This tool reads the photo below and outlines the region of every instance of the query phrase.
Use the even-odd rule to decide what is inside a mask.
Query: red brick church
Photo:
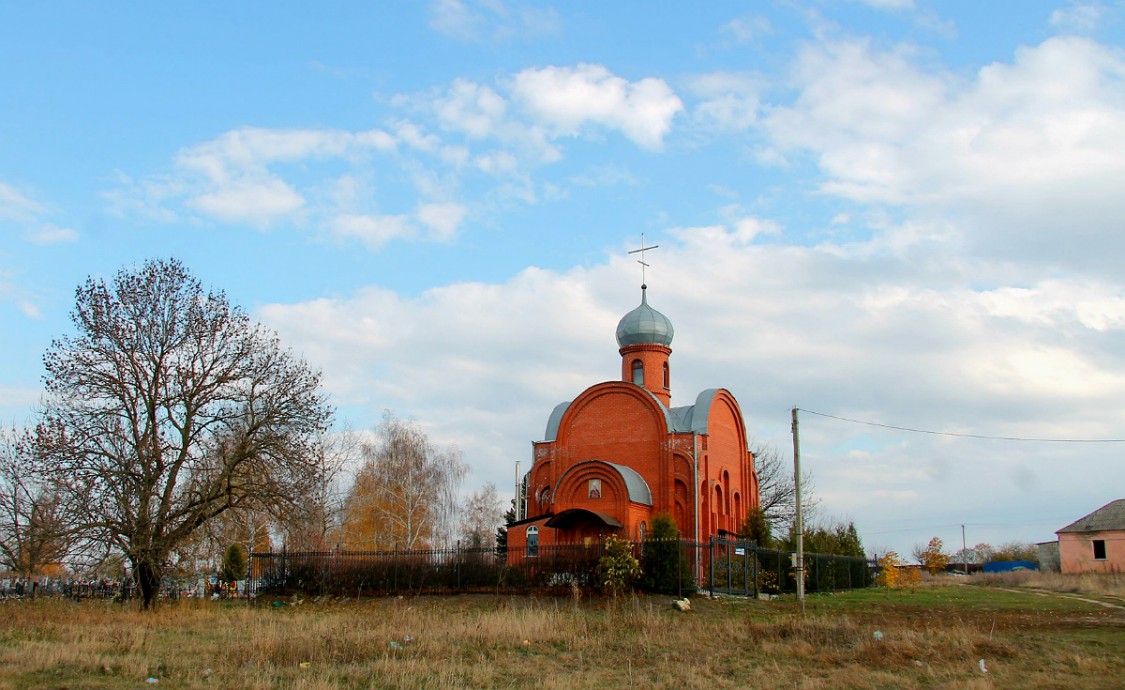
[[[641,304],[620,320],[616,333],[621,359],[621,380],[593,384],[572,401],[557,405],[547,421],[544,439],[533,444],[533,465],[526,478],[525,509],[508,530],[508,543],[517,553],[527,546],[529,557],[541,546],[591,543],[611,533],[633,540],[642,540],[654,516],[665,512],[673,517],[684,539],[700,541],[738,531],[749,509],[758,506],[758,481],[742,415],[736,399],[725,389],[708,389],[698,394],[691,405],[672,407],[670,354],[674,330],[670,320],[647,303],[647,287],[642,285]]]

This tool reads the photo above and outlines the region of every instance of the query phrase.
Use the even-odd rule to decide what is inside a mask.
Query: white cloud
[[[523,70],[513,77],[512,94],[531,115],[561,135],[578,135],[592,124],[619,130],[629,139],[646,148],[659,149],[671,128],[673,117],[683,110],[682,102],[662,79],[645,78],[633,83],[614,75],[602,65],[582,64],[575,67],[548,67]]]
[[[758,91],[762,88],[761,79],[750,75],[731,73],[712,73],[692,78],[689,87],[693,94],[700,100],[693,110],[693,117],[700,125],[726,130],[741,130],[749,128],[757,122],[760,105]]]
[[[45,245],[72,242],[77,240],[79,236],[77,232],[73,229],[57,227],[49,224],[45,224],[33,229],[29,230],[26,234],[27,239],[34,244]]]
[[[186,204],[204,214],[227,222],[244,223],[259,227],[269,227],[277,218],[290,216],[304,205],[305,201],[301,194],[280,179],[266,178],[262,179],[243,179],[228,181],[220,187],[187,200]]]
[[[26,221],[34,218],[46,210],[41,204],[33,200],[10,185],[0,182],[0,218],[6,218],[14,220]]]
[[[29,318],[34,319],[39,319],[41,316],[41,311],[38,305],[26,300],[21,300],[18,304],[20,311]]]
[[[891,10],[896,11],[913,9],[915,6],[914,0],[851,0],[855,2],[880,10]]]
[[[464,132],[474,138],[482,138],[494,135],[505,119],[507,102],[491,88],[458,78],[449,88],[448,92],[434,101],[433,106],[441,123],[447,128]]]
[[[282,219],[293,220],[306,204],[305,196],[293,185],[272,170],[278,164],[330,160],[356,161],[373,152],[391,153],[398,145],[395,137],[381,130],[351,132],[336,130],[273,130],[249,127],[230,131],[210,141],[181,150],[174,161],[179,177],[170,185],[158,185],[151,196],[157,203],[186,194],[185,205],[199,213],[225,222],[242,223],[260,228],[269,227]]]
[[[150,220],[171,221],[181,218],[179,206],[206,218],[263,229],[285,222],[301,223],[312,213],[315,227],[331,223],[335,216],[346,217],[336,235],[360,238],[368,247],[380,247],[385,240],[374,239],[400,234],[359,228],[349,217],[359,197],[353,189],[364,176],[372,155],[393,155],[401,144],[418,149],[435,149],[437,140],[409,123],[400,123],[394,135],[379,129],[352,132],[339,130],[240,128],[179,151],[173,161],[173,172],[135,180],[125,175],[119,176],[119,188],[103,193],[116,215],[136,214]],[[328,206],[308,204],[309,194],[319,195]],[[315,178],[322,170],[330,171],[322,181]]]
[[[430,27],[441,34],[463,41],[507,41],[514,40],[529,41],[559,32],[561,24],[559,14],[552,7],[542,7],[527,3],[498,0],[435,0],[430,3]]]
[[[434,240],[442,242],[449,242],[457,236],[459,229],[469,210],[465,206],[455,203],[427,203],[419,205],[416,215],[419,223],[430,230],[430,235]]]
[[[45,222],[45,218],[53,214],[53,210],[10,185],[0,182],[0,219],[7,219],[24,226],[23,235],[28,242],[42,246],[76,241],[78,237],[77,231]],[[38,313],[28,314],[37,317]],[[29,309],[23,309],[27,314]]]
[[[732,37],[735,42],[740,44],[749,43],[772,31],[771,23],[765,16],[757,15],[749,15],[733,19],[725,24],[720,28],[721,32]]]
[[[32,409],[40,400],[42,393],[41,389],[34,387],[21,387],[4,385],[0,385],[0,399],[6,407],[14,409]],[[12,420],[6,418],[5,423],[11,424]]]
[[[1116,181],[1125,178],[1125,62],[1118,53],[1083,38],[1061,37],[1017,50],[1013,62],[987,65],[968,81],[950,73],[922,68],[909,47],[877,52],[867,41],[849,41],[807,46],[801,53],[793,76],[798,95],[792,105],[770,107],[762,125],[781,157],[802,151],[812,154],[825,177],[821,191],[861,203],[883,203],[919,208],[942,208],[965,218],[970,240],[982,247],[1063,261],[1100,262],[1125,246],[1114,243],[1093,254],[1087,241],[1103,242],[1115,235],[1107,231],[1125,212],[1125,200]]]
[[[380,130],[353,132],[334,130],[275,130],[253,127],[245,127],[230,131],[213,140],[182,150],[177,154],[176,163],[180,167],[201,172],[214,182],[224,182],[233,173],[263,169],[271,163],[303,160],[313,158],[344,157],[367,151],[392,151],[396,144],[394,137]]]
[[[414,237],[416,232],[408,217],[403,215],[381,215],[383,216],[349,214],[337,216],[331,220],[328,227],[332,235],[341,239],[357,239],[369,249],[374,250],[380,249],[389,242],[398,239]]]
[[[1071,0],[1068,7],[1061,7],[1053,10],[1049,18],[1049,23],[1053,26],[1067,31],[1088,32],[1096,29],[1102,19],[1103,9],[1100,3]]]
[[[445,88],[391,96],[385,127],[367,130],[239,128],[176,152],[170,171],[136,179],[121,173],[117,188],[103,192],[113,214],[166,222],[204,219],[262,229],[287,226],[360,242],[373,251],[403,237],[447,242],[458,236],[470,206],[454,197],[467,187],[497,205],[537,203],[540,199],[565,197],[566,191],[553,182],[541,183],[531,175],[535,168],[561,161],[565,151],[559,139],[611,129],[644,148],[659,149],[684,105],[665,82],[651,77],[630,83],[597,64],[525,70],[492,86],[457,78]],[[725,126],[755,109],[747,96],[729,93],[739,88],[733,78],[701,77],[700,89],[723,89],[719,100],[702,108],[703,115]]]

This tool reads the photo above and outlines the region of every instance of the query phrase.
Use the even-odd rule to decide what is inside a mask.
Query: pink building
[[[1100,572],[1125,572],[1125,499],[1117,499],[1057,531],[1061,573]]]

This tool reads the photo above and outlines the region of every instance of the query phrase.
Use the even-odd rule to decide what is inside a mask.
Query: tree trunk
[[[155,601],[159,592],[162,570],[158,565],[146,559],[134,563],[135,579],[142,598],[142,605],[145,610],[149,609]]]

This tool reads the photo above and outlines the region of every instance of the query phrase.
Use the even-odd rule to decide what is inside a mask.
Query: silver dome
[[[643,344],[656,344],[670,347],[674,335],[674,331],[671,321],[661,313],[648,305],[647,300],[647,286],[642,286],[642,298],[639,306],[625,315],[619,322],[616,332],[616,339],[620,347]]]

